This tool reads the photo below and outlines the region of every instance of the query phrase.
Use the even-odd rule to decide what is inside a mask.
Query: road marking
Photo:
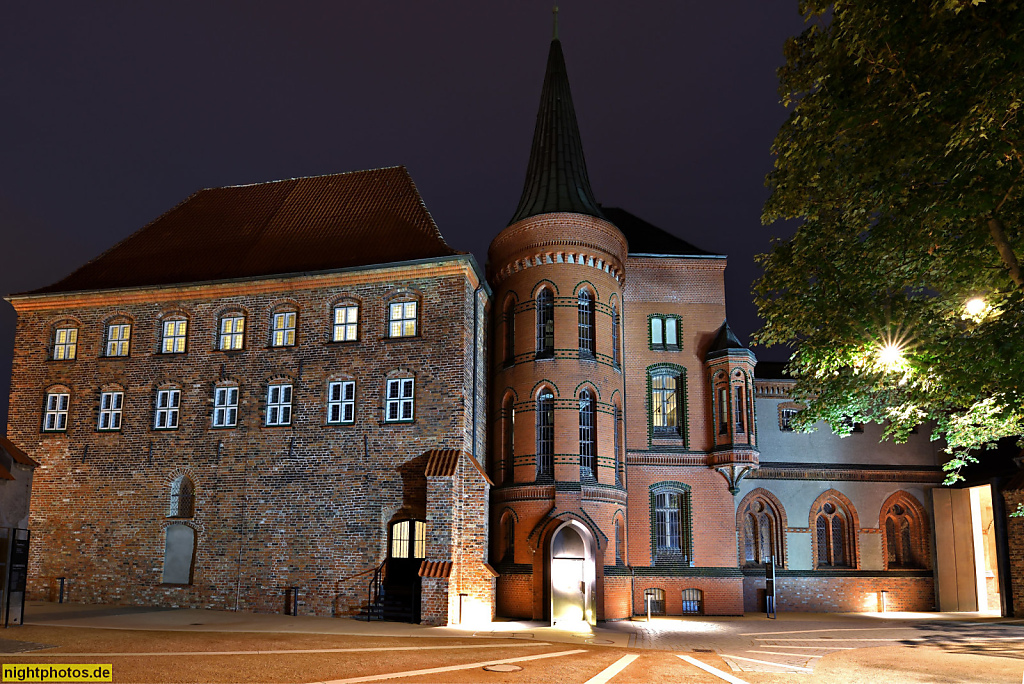
[[[586,684],[605,684],[624,669],[631,663],[640,656],[636,654],[633,654],[624,656],[585,683]]]
[[[840,642],[861,641],[872,642],[883,641],[887,642],[898,641],[915,641],[922,640],[922,638],[912,638],[908,639],[892,638],[842,638],[832,639],[798,638],[759,638],[756,640],[783,641],[798,641],[803,642],[812,641]]]
[[[760,660],[738,656],[722,654],[720,654],[722,658],[727,658],[752,662],[767,665],[791,669],[803,672],[814,672],[811,668]]]
[[[749,684],[744,680],[742,680],[732,675],[704,663],[690,656],[680,655],[677,654],[677,657],[731,684]]]
[[[749,636],[760,635],[806,633],[840,632],[851,631],[883,631],[893,628],[890,626],[886,627],[870,628],[848,628],[826,629],[802,630],[777,631],[771,632],[762,632],[740,633],[740,635]]]
[[[793,649],[801,649],[822,650],[826,649],[835,650],[856,650],[856,647],[823,646],[803,646],[786,644],[782,647]],[[759,646],[760,648],[764,646]]]
[[[417,646],[322,649],[268,650],[236,651],[199,651],[177,652],[108,652],[86,653],[50,652],[46,653],[34,652],[4,653],[4,657],[12,656],[61,657],[148,656],[193,656],[197,655],[214,656],[239,655],[265,655],[288,654],[376,652],[385,651],[451,650],[460,649],[501,648],[515,648],[509,644],[483,644],[479,645]],[[515,646],[544,646],[552,644],[545,642],[527,642]]]
[[[802,658],[821,658],[824,656],[818,655],[811,655],[805,654],[789,653],[770,651],[758,650],[760,651],[746,651],[752,653],[758,653],[778,655],[787,656]]]
[[[381,680],[432,674],[484,667],[490,665],[527,661],[583,653],[588,652],[583,649],[572,650],[529,656],[485,661],[466,664],[433,668],[393,673],[376,674],[367,676],[317,682],[313,684],[355,684],[361,682],[371,682]]]

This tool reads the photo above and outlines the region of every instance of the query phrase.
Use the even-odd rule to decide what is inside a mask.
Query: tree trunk
[[[1018,287],[1024,287],[1024,280],[1018,260],[1007,238],[1002,222],[997,217],[990,217],[988,220],[989,229],[1001,258],[1008,271],[1010,277]]]

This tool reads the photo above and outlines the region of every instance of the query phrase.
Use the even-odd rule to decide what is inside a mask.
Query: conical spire
[[[720,328],[715,339],[712,343],[705,356],[705,360],[710,360],[735,349],[749,352],[738,339],[731,329],[726,320]]]
[[[511,224],[531,216],[555,212],[569,212],[604,217],[593,195],[588,176],[560,41],[556,36],[551,43],[523,193]]]

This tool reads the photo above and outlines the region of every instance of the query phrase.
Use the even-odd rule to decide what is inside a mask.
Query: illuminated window
[[[223,386],[215,388],[214,401],[214,406],[213,427],[234,427],[237,423],[239,392],[238,386]]]
[[[69,393],[65,392],[51,392],[46,395],[46,401],[44,413],[43,428],[44,431],[65,431],[67,428],[69,405]]]
[[[553,296],[551,290],[544,288],[538,292],[536,300],[537,318],[537,358],[551,358],[554,354],[554,311]]]
[[[101,393],[101,398],[97,429],[104,431],[112,431],[119,430],[121,426],[121,422],[123,402],[123,392],[119,391]]]
[[[73,360],[76,358],[78,329],[73,327],[67,328],[59,328],[55,330],[52,358],[55,360]]]
[[[106,356],[111,357],[123,357],[129,355],[129,348],[131,327],[130,324],[115,324],[107,326]]]
[[[580,393],[579,408],[579,443],[581,475],[593,478],[596,473],[596,405],[590,392],[585,389]]]
[[[337,381],[328,383],[328,417],[327,422],[331,424],[345,424],[354,422],[355,394],[355,381]]]
[[[650,378],[651,385],[650,416],[652,429],[655,434],[670,435],[679,434],[681,425],[679,404],[680,403],[681,378],[677,371],[661,369],[652,372]]]
[[[221,317],[220,322],[219,349],[225,351],[242,349],[243,347],[245,320],[244,316],[236,314]]]
[[[414,415],[414,379],[410,378],[387,380],[386,422],[412,422]]]
[[[273,384],[268,386],[268,393],[266,413],[266,426],[283,426],[290,425],[292,413],[292,384]]]
[[[296,325],[296,320],[297,316],[296,312],[284,312],[274,314],[272,320],[272,346],[278,347],[295,345]]]
[[[358,321],[359,307],[353,303],[334,307],[334,318],[332,334],[332,341],[338,342],[349,341],[356,341],[358,336]]]
[[[391,558],[425,558],[426,532],[426,523],[418,520],[405,520],[395,523],[392,527]]]
[[[166,389],[157,391],[156,401],[154,427],[156,429],[174,429],[178,428],[180,393],[180,389]]]
[[[411,337],[417,335],[417,302],[414,301],[410,302],[405,302],[391,303],[389,306],[389,336],[393,338],[404,337]]]
[[[172,319],[163,322],[162,353],[184,353],[186,339],[187,321],[183,319]]]
[[[593,296],[586,290],[581,290],[578,297],[578,330],[579,352],[582,357],[592,357],[595,353],[595,328]]]

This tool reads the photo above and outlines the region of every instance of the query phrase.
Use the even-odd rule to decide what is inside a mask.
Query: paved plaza
[[[740,617],[655,618],[603,623],[596,628],[556,629],[539,622],[500,622],[446,628],[387,622],[181,609],[36,603],[27,605],[25,625],[0,632],[0,663],[112,663],[116,682],[330,682],[337,684],[380,681],[413,682],[562,682],[569,684],[630,684],[644,682],[808,682],[1024,682],[1024,621],[969,614],[782,614],[773,621],[755,613]]]

